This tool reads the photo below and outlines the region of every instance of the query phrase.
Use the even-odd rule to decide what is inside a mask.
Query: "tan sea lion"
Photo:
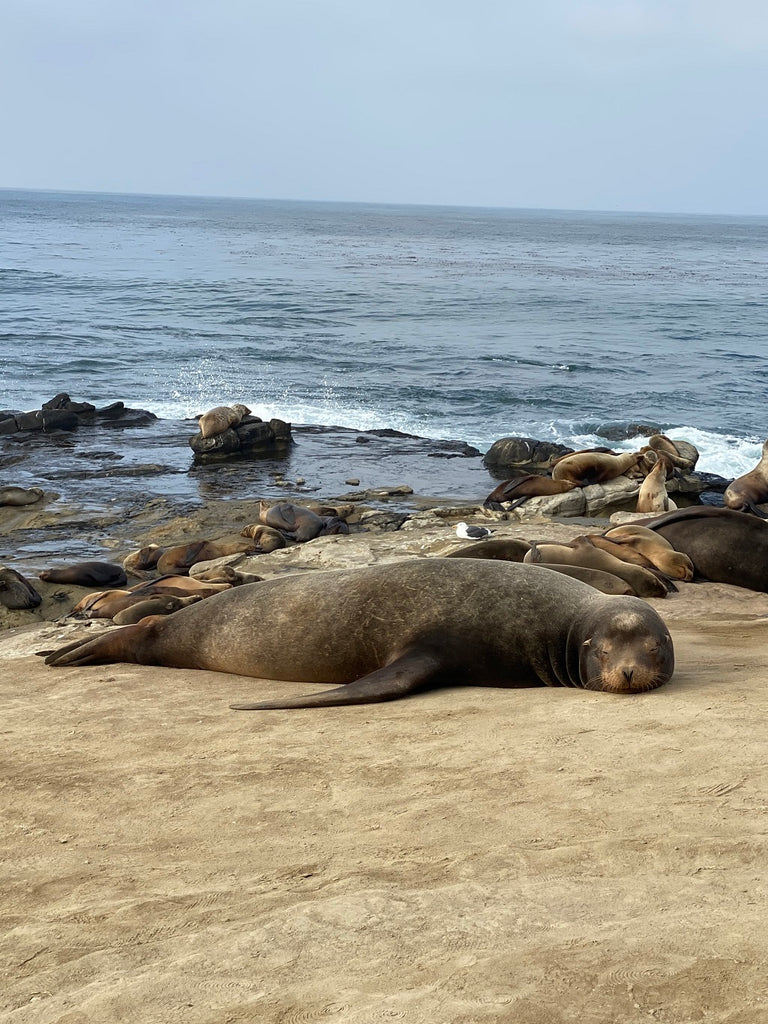
[[[741,511],[749,511],[763,518],[768,518],[767,514],[756,506],[768,502],[768,439],[763,444],[761,458],[757,465],[749,472],[733,480],[726,489],[723,496],[724,506],[730,509]]]
[[[18,507],[30,504],[36,503],[44,497],[44,491],[40,488],[35,487],[31,488],[25,488],[18,486],[7,485],[0,487],[0,506],[5,506]]]
[[[263,553],[268,553],[286,546],[286,539],[280,530],[260,523],[246,525],[242,530],[241,535],[252,539],[258,552]]]
[[[217,583],[226,583],[232,586],[238,586],[262,581],[263,577],[238,569],[231,565],[221,565],[203,570],[199,572],[195,572],[193,578],[202,582]],[[197,567],[193,566],[192,571]]]
[[[161,574],[184,574],[197,562],[208,561],[239,553],[258,554],[258,549],[253,540],[236,535],[232,535],[214,540],[201,540],[169,548],[158,559],[156,569]]]
[[[0,604],[10,610],[26,610],[38,607],[42,601],[41,596],[24,576],[15,570],[5,566],[0,566]]]
[[[664,597],[674,586],[648,569],[629,563],[593,545],[584,536],[567,543],[533,542],[523,561],[527,563],[535,563],[542,562],[560,564],[581,565],[610,573],[628,582],[639,597]]]
[[[768,592],[768,523],[753,515],[735,510],[702,505],[679,509],[640,524],[664,537],[677,551],[685,553],[694,565],[696,578],[739,586],[759,592]]]
[[[493,559],[507,561],[522,562],[530,546],[527,541],[515,538],[491,538],[466,545],[447,553],[442,557],[455,558]]]
[[[238,709],[313,707],[376,702],[398,698],[435,684],[494,686],[564,685],[615,693],[638,693],[658,687],[673,675],[674,649],[665,624],[651,607],[635,597],[608,597],[568,576],[524,564],[436,558],[416,559],[358,569],[291,575],[232,590],[170,615],[108,632],[98,638],[72,643],[47,655],[47,665],[80,666],[120,661],[209,670],[274,679],[336,684],[334,689],[301,697],[232,706]]]
[[[586,486],[597,483],[602,483],[616,478],[621,475],[634,476],[639,474],[638,466],[643,459],[643,452],[625,452],[618,455],[601,452],[585,452],[561,457],[552,468],[552,479],[559,481],[570,481],[579,486]]]
[[[677,507],[673,500],[669,496],[667,491],[666,482],[674,467],[668,456],[661,451],[657,456],[654,464],[642,483],[637,498],[636,511],[642,513],[654,513],[668,511]]]
[[[127,583],[127,578],[122,566],[112,563],[96,561],[88,561],[57,568],[42,570],[38,575],[41,580],[53,583],[63,583],[81,586],[100,586],[119,587]]]
[[[124,559],[122,564],[126,572],[132,575],[141,577],[144,576],[156,567],[158,560],[164,552],[165,548],[159,545],[152,543],[136,551],[130,553]]]
[[[698,450],[691,443],[679,440],[675,441],[662,434],[654,434],[648,438],[648,447],[658,453],[664,453],[673,466],[681,472],[688,473],[692,471],[698,459]]]
[[[663,536],[636,523],[610,528],[603,536],[614,544],[631,547],[644,556],[658,569],[667,576],[675,580],[692,581],[694,574],[694,567],[689,557],[681,552],[677,552]]]
[[[215,436],[230,428],[238,426],[244,417],[250,415],[250,409],[242,404],[236,403],[228,406],[217,406],[205,412],[198,420],[199,431],[203,438]]]
[[[532,474],[528,474],[501,483],[487,496],[483,503],[484,507],[501,510],[503,503],[509,503],[508,508],[516,508],[530,497],[543,496],[565,493],[579,486],[577,482],[570,480],[556,480],[551,477]]]
[[[200,595],[191,595],[187,597],[180,597],[157,595],[139,601],[123,609],[112,616],[112,621],[117,625],[125,625],[139,622],[143,618],[153,615],[166,615],[171,614],[203,599]]]

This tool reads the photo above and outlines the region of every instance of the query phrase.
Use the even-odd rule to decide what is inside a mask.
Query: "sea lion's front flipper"
[[[433,652],[411,649],[386,666],[345,685],[317,693],[291,698],[244,704],[230,705],[233,710],[262,710],[337,706],[380,702],[397,699],[417,690],[439,675],[445,666]]]

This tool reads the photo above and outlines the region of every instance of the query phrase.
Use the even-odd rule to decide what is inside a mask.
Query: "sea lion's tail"
[[[146,625],[132,624],[116,630],[111,630],[96,638],[79,640],[52,651],[42,651],[38,654],[45,657],[45,664],[56,666],[77,666],[118,662],[136,663],[134,640],[146,630]]]

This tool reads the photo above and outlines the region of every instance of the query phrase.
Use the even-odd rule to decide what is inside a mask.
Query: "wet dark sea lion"
[[[391,700],[435,684],[498,686],[564,685],[617,693],[633,693],[653,689],[671,678],[674,662],[672,641],[662,620],[650,606],[635,597],[609,597],[565,575],[517,563],[434,558],[418,559],[358,569],[288,576],[236,588],[168,616],[121,628],[98,638],[72,643],[48,655],[45,662],[57,666],[79,666],[120,661],[219,671],[266,678],[332,684],[339,688],[298,698],[232,706],[239,710],[330,706]]]
[[[42,600],[41,596],[23,575],[8,567],[0,566],[0,603],[9,610],[30,609],[37,607],[41,604]]]
[[[81,586],[99,586],[120,587],[127,583],[127,578],[122,566],[113,563],[94,561],[88,561],[52,569],[44,570],[39,573],[39,578],[44,581],[58,583],[66,583]]]
[[[507,480],[499,484],[486,498],[483,503],[484,507],[500,510],[503,503],[509,503],[510,508],[516,508],[530,497],[547,496],[564,493],[574,489],[579,486],[575,481],[567,480],[555,480],[548,476],[533,474],[529,474]]]
[[[760,592],[768,592],[768,523],[748,513],[710,506],[690,506],[638,524],[659,533],[679,552],[685,553],[692,561],[697,578],[715,582],[726,583]]]
[[[451,551],[442,557],[455,558],[493,559],[507,561],[522,562],[526,553],[530,549],[530,545],[527,541],[515,538],[494,538],[476,542]]]

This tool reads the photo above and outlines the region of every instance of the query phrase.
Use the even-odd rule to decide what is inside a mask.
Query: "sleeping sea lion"
[[[562,457],[554,465],[552,471],[552,479],[558,481],[570,481],[579,486],[586,486],[611,480],[623,475],[637,475],[639,466],[645,455],[641,452],[627,452],[616,455],[602,452],[583,452]]]
[[[11,610],[31,609],[39,606],[42,601],[41,596],[22,574],[8,567],[0,566],[0,604]]]
[[[614,693],[639,693],[659,686],[671,677],[674,663],[673,645],[665,624],[651,606],[634,597],[608,597],[568,576],[524,564],[436,558],[410,560],[364,568],[287,576],[232,590],[167,616],[120,628],[92,640],[77,641],[47,655],[46,664],[77,667],[118,661],[210,670],[264,678],[335,684],[334,689],[297,698],[233,705],[237,710],[330,706],[391,700],[435,684],[494,686],[571,686]]]
[[[228,429],[239,425],[244,417],[250,415],[250,409],[242,404],[236,403],[228,406],[217,406],[207,411],[199,417],[198,422],[199,430],[202,437],[206,438],[218,435]]]
[[[31,488],[25,488],[18,486],[8,485],[0,487],[0,506],[5,506],[18,507],[30,504],[36,503],[44,497],[44,491],[40,488],[35,487]]]
[[[690,506],[638,524],[660,534],[679,552],[685,553],[691,560],[698,578],[715,582],[727,583],[760,592],[768,592],[768,523],[750,514],[729,509],[710,506]]]
[[[648,569],[641,566],[631,564],[593,545],[584,537],[579,537],[568,543],[542,542],[532,542],[530,551],[524,557],[524,563],[548,562],[559,564],[579,565],[603,570],[627,581],[639,597],[665,597],[669,591],[675,589],[674,585]]]
[[[556,480],[551,477],[534,474],[527,474],[501,483],[487,496],[483,503],[484,507],[497,510],[502,510],[502,503],[509,503],[508,508],[516,508],[530,497],[551,495],[565,493],[579,486],[577,482],[570,480]]]
[[[112,563],[96,561],[88,561],[58,568],[43,570],[38,575],[41,580],[54,583],[63,583],[81,586],[97,586],[120,587],[127,583],[127,577],[122,566]]]
[[[213,540],[200,540],[169,548],[159,557],[156,567],[158,572],[164,575],[169,573],[182,574],[199,562],[208,561],[234,554],[258,553],[258,547],[252,539],[235,535]]]
[[[304,542],[319,536],[325,525],[324,519],[304,506],[298,505],[288,502],[279,502],[271,506],[266,501],[261,501],[259,517],[262,523],[278,530],[286,536],[298,542]]]

